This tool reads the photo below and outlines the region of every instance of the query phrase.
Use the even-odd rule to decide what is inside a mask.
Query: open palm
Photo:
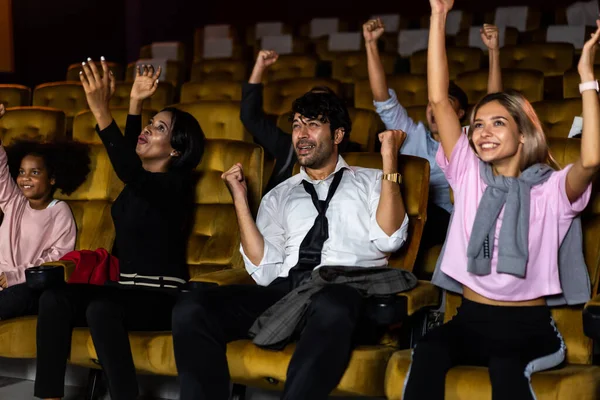
[[[136,72],[136,77],[132,87],[130,97],[137,100],[144,100],[152,96],[156,92],[158,85],[158,80],[162,71],[160,66],[155,73],[153,65],[145,65],[141,66],[138,66]]]

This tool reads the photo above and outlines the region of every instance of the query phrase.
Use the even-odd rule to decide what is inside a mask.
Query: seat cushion
[[[36,334],[37,316],[31,316],[1,321],[0,324],[0,357],[13,358],[34,358],[36,355]]]
[[[233,342],[228,345],[228,359],[232,382],[245,384],[255,387],[278,390],[282,390],[285,381],[288,365],[295,348],[295,344],[288,345],[283,351],[273,351],[261,349],[247,340]],[[352,354],[349,365],[334,394],[340,395],[383,396],[383,392],[386,364],[396,348],[381,345],[377,346],[360,346]]]
[[[538,400],[554,400],[567,399],[590,400],[597,399],[600,394],[600,367],[591,365],[569,364],[562,368],[536,373],[532,377],[533,388]],[[491,400],[491,386],[487,368],[464,366],[452,368],[448,373],[446,379],[446,400],[468,400],[472,399],[485,400]],[[385,390],[388,400],[401,400],[405,378],[411,362],[411,350],[403,350],[393,354],[388,364],[385,382]]]

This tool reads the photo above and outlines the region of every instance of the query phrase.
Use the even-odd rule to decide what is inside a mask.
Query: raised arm
[[[401,227],[406,216],[406,212],[400,189],[400,184],[389,180],[382,179],[380,196],[376,214],[376,220],[378,224],[389,237]],[[389,130],[379,134],[379,139],[381,143],[381,151],[383,167],[383,174],[392,174],[397,173],[398,157],[399,150],[407,135],[402,130]]]
[[[222,178],[227,186],[232,196],[240,231],[241,244],[248,259],[255,265],[259,265],[263,259],[264,253],[264,240],[263,236],[258,229],[252,215],[248,201],[247,192],[247,183],[244,176],[242,165],[238,163],[222,174]]]
[[[267,154],[276,159],[286,159],[290,153],[292,144],[291,135],[279,129],[273,120],[267,118],[263,110],[262,84],[262,80],[264,72],[277,61],[279,56],[276,52],[267,50],[261,50],[258,55],[252,74],[248,82],[243,85],[240,118],[244,126],[252,135],[255,139],[257,143],[264,147]]]
[[[580,157],[569,171],[566,178],[566,193],[569,200],[572,203],[580,197],[589,185],[600,168],[600,107],[597,90],[586,90],[582,92],[583,128],[581,140],[581,150]],[[591,82],[595,81],[594,70],[594,63],[595,55],[600,37],[600,20],[596,20],[598,29],[584,45],[578,67],[578,70],[582,83]]]
[[[366,22],[363,26],[363,34],[365,41],[368,69],[369,80],[374,100],[378,102],[382,102],[387,100],[390,98],[384,69],[381,60],[378,47],[378,41],[384,32],[385,28],[383,23],[379,17],[377,19]]]
[[[8,158],[5,150],[2,146],[2,142],[0,140],[0,209],[4,212],[8,202],[20,195],[22,195],[14,180],[10,174],[8,163]],[[0,119],[5,115],[5,106],[0,103]]]
[[[144,101],[152,96],[156,92],[159,82],[159,78],[163,68],[159,66],[156,73],[152,65],[144,65],[136,67],[136,76],[130,94],[129,113],[126,124],[124,135],[129,146],[134,150],[137,143],[138,137],[142,129],[143,123],[148,123],[148,121],[142,121],[141,117]]]
[[[499,42],[499,32],[497,26],[489,24],[484,24],[480,31],[482,41],[488,49],[489,59],[488,93],[495,93],[503,91],[502,84],[502,80],[500,63]]]
[[[461,134],[461,127],[459,119],[451,104],[448,96],[449,80],[449,75],[447,57],[445,45],[445,32],[446,18],[453,5],[454,0],[430,0],[432,9],[428,50],[427,71],[428,93],[429,99],[438,127],[440,139],[446,158],[450,160],[453,149]]]

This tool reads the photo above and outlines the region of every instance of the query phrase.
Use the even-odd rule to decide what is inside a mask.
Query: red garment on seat
[[[76,267],[69,279],[67,283],[79,283],[99,285],[104,285],[106,281],[119,281],[119,260],[113,256],[104,248],[100,248],[94,251],[86,250],[72,251],[60,259],[75,262]]]

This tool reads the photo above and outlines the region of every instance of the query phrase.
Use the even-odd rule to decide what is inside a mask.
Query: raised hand
[[[227,171],[223,173],[221,177],[225,183],[230,192],[235,203],[237,201],[247,201],[247,183],[244,176],[243,167],[241,163],[236,163]]]
[[[256,61],[255,66],[260,68],[265,69],[269,67],[275,63],[278,59],[279,55],[277,52],[270,50],[260,50],[257,57]]]
[[[596,51],[598,46],[598,42],[600,39],[600,20],[596,20],[597,30],[593,33],[592,33],[590,38],[584,45],[578,66],[578,71],[580,75],[582,82],[585,82],[594,80],[594,63]]]
[[[95,64],[89,57],[87,62],[82,62],[82,70],[80,73],[80,79],[84,89],[88,103],[90,109],[96,118],[100,129],[106,128],[112,121],[109,108],[109,102],[115,90],[115,77],[109,69],[104,57],[101,57],[102,75]]]
[[[381,153],[383,157],[388,156],[397,156],[398,153],[402,145],[406,138],[406,133],[401,130],[388,130],[383,132],[378,135],[381,145]]]
[[[0,117],[1,119],[4,115],[6,111],[5,106],[2,104],[0,104]]]
[[[429,0],[432,10],[432,14],[446,13],[450,11],[452,9],[454,2],[454,0]]]
[[[490,50],[499,50],[499,31],[497,26],[490,24],[484,24],[480,31],[481,38],[486,47]]]
[[[366,43],[372,42],[376,42],[383,34],[385,30],[385,27],[383,23],[380,18],[370,20],[363,24],[363,35]]]
[[[136,76],[131,91],[130,98],[138,101],[142,101],[152,96],[156,92],[160,76],[163,68],[159,66],[155,73],[154,67],[151,65],[144,65],[142,66],[137,66],[136,71]]]

